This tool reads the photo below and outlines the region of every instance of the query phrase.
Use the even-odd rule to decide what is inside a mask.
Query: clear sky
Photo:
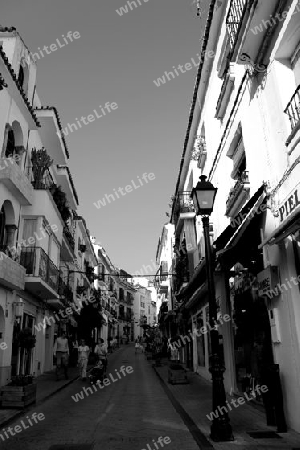
[[[196,68],[179,75],[159,87],[152,82],[168,71],[190,62],[200,50],[200,35],[199,22],[193,9],[193,0],[140,0],[141,5],[121,16],[115,11],[126,4],[126,0],[5,0],[1,7],[1,26],[15,26],[32,53],[38,52],[38,47],[49,46],[58,39],[64,44],[62,36],[71,31],[80,32],[80,38],[49,54],[37,61],[38,75],[37,89],[43,105],[53,105],[58,109],[63,127],[75,122],[75,118],[92,114],[95,108],[100,115],[100,106],[108,102],[117,102],[117,109],[69,134],[66,138],[70,154],[69,164],[80,200],[79,213],[85,217],[90,232],[106,250],[114,264],[130,272],[142,269],[143,265],[150,265],[155,258],[157,244],[163,224],[168,221],[165,212],[169,211],[168,203],[175,189],[196,74]],[[155,179],[117,199],[97,209],[94,203],[118,189],[134,182],[139,185],[138,179],[145,173],[154,173]]]

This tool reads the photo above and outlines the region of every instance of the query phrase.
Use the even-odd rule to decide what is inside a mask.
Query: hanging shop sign
[[[276,266],[268,266],[267,268],[257,274],[258,286],[258,295],[260,296],[267,295],[268,292],[275,289],[279,281],[278,271],[278,267]]]

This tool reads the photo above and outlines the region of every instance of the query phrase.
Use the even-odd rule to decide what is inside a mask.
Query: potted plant
[[[65,192],[62,191],[61,186],[53,185],[51,189],[52,196],[55,203],[59,211],[64,222],[68,222],[66,221],[71,217],[71,213],[67,202],[67,198]]]
[[[49,172],[49,168],[52,166],[53,162],[44,147],[41,148],[43,149],[37,150],[34,147],[31,154],[32,169],[33,177],[33,186],[38,189],[45,188],[46,184],[44,177],[47,172]]]
[[[186,372],[182,365],[178,363],[172,363],[169,365],[168,372],[168,383],[171,384],[185,384],[189,383]]]
[[[36,337],[32,334],[32,330],[29,328],[25,328],[20,331],[16,337],[16,342],[20,349],[20,367],[18,376],[13,376],[8,385],[1,387],[1,404],[3,408],[24,408],[36,401],[36,385],[34,382],[34,376],[28,372],[30,372],[30,367],[31,353],[36,343]]]

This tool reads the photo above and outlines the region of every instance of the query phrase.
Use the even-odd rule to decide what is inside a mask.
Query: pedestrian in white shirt
[[[59,371],[61,367],[63,367],[65,376],[65,379],[68,379],[68,369],[69,349],[68,340],[66,337],[66,333],[63,331],[59,337],[57,339],[54,345],[54,350],[53,348],[54,353],[56,356],[56,380],[59,380]]]
[[[80,370],[80,376],[84,382],[86,379],[86,372],[89,354],[90,350],[88,346],[86,345],[85,344],[85,340],[81,340],[80,345],[78,348],[78,363]]]

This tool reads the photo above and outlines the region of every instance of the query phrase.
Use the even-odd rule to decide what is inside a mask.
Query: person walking
[[[86,379],[86,372],[89,354],[90,350],[88,346],[86,344],[85,346],[85,341],[83,338],[80,342],[80,346],[78,348],[78,364],[80,371],[80,376],[83,381],[87,380]]]
[[[136,355],[139,348],[140,348],[139,339],[140,338],[136,338],[135,343],[135,353]]]
[[[55,342],[53,351],[56,357],[56,379],[58,382],[59,378],[59,374],[60,368],[63,368],[64,370],[65,379],[68,379],[68,368],[69,350],[68,339],[66,338],[66,334],[63,330],[60,335]]]
[[[94,350],[95,355],[97,356],[98,360],[101,360],[104,368],[105,373],[107,369],[107,362],[108,364],[107,358],[108,352],[107,347],[102,338],[100,338],[98,339],[98,343],[96,346]]]

